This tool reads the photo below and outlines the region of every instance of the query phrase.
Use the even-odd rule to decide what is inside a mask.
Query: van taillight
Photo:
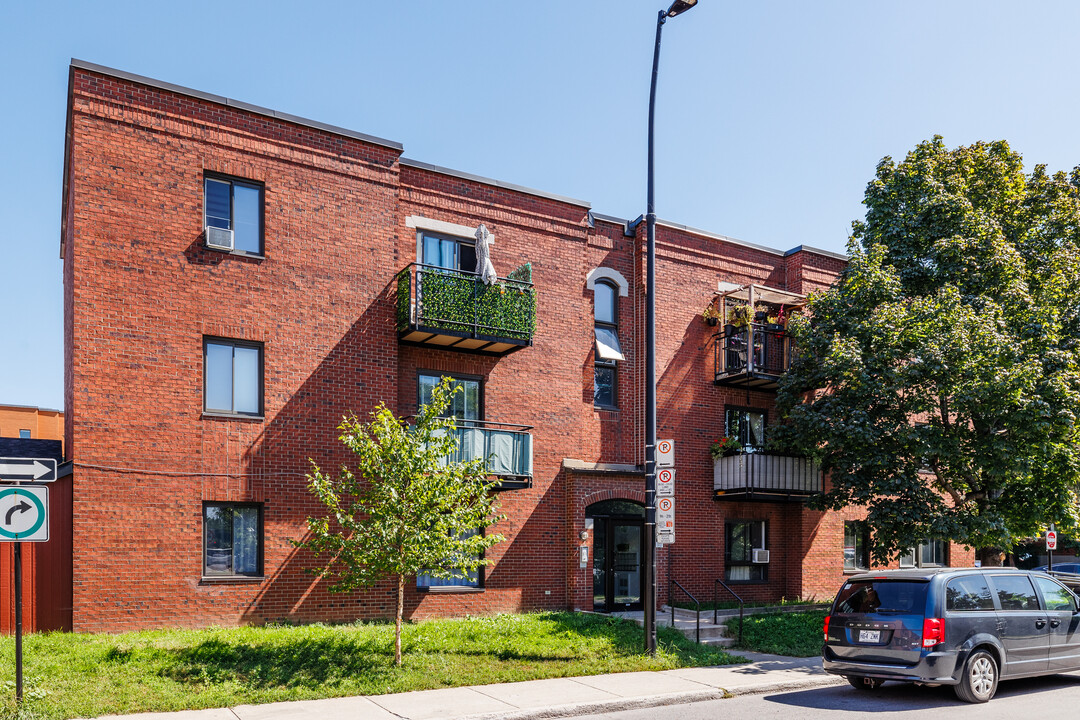
[[[922,641],[923,648],[930,648],[944,641],[944,620],[939,618],[925,618],[923,626]]]
[[[828,640],[828,632],[829,628],[830,616],[826,615],[824,619],[824,640],[827,644]]]

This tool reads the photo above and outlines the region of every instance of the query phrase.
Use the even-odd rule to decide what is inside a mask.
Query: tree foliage
[[[392,577],[397,579],[395,661],[401,663],[400,637],[405,581],[421,573],[441,578],[463,577],[487,563],[482,551],[503,540],[503,535],[478,532],[504,518],[496,513],[496,502],[484,469],[485,459],[457,462],[447,460],[457,447],[454,419],[440,417],[448,408],[455,391],[445,377],[410,425],[397,417],[382,403],[372,412],[370,423],[362,423],[354,417],[345,419],[339,427],[343,444],[355,454],[356,471],[343,466],[336,480],[313,465],[308,487],[326,507],[328,516],[307,518],[309,537],[294,543],[327,560],[312,572],[336,579],[329,589],[335,592],[348,592]]]
[[[831,479],[831,489],[815,500],[816,508],[867,505],[877,560],[883,561],[927,538],[948,539],[976,547],[1004,546],[1053,522],[1064,529],[1076,528],[1080,448],[1077,423],[1080,407],[1080,170],[1049,175],[1041,164],[1025,175],[1020,156],[1003,141],[949,149],[939,136],[920,144],[900,163],[884,158],[865,193],[866,221],[853,223],[849,263],[832,289],[811,297],[806,317],[790,323],[800,352],[780,387],[777,405],[789,420],[778,439],[790,449],[818,458]]]

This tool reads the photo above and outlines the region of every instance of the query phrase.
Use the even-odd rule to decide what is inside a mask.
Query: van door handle
[[[1056,619],[1051,619],[1050,624],[1051,628],[1058,628],[1060,625],[1060,620]]]
[[[1045,627],[1046,625],[1046,620],[1044,619],[1039,619],[1035,621],[1035,626],[1037,629],[1041,629]]]

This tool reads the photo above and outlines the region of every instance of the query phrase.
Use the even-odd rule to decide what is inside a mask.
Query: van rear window
[[[923,581],[897,580],[863,580],[846,583],[839,592],[835,605],[835,612],[847,614],[890,613],[907,614],[923,614],[925,607],[928,583]]]

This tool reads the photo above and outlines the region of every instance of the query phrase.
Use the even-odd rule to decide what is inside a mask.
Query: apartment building
[[[423,576],[409,580],[406,614],[412,617],[541,609],[621,610],[641,603],[644,223],[595,213],[589,203],[407,159],[399,143],[80,61],[71,61],[60,252],[64,262],[66,455],[72,462],[72,628],[78,631],[392,616],[391,584],[338,596],[306,571],[316,562],[289,542],[304,535],[304,518],[322,511],[304,482],[312,460],[325,469],[351,461],[335,432],[343,415],[365,416],[382,401],[401,415],[414,414],[437,379],[448,374],[465,388],[456,407],[462,457],[489,456],[489,472],[499,479],[505,541],[490,550],[488,569],[450,584]],[[847,571],[867,563],[861,512],[819,513],[804,506],[824,480],[811,462],[762,450],[775,416],[775,386],[791,354],[782,319],[797,310],[807,292],[829,286],[845,263],[842,255],[800,246],[783,252],[661,220],[657,235],[658,429],[676,443],[676,541],[658,551],[661,598],[669,577],[707,598],[721,578],[748,600],[831,596]],[[970,550],[931,544],[913,550],[913,564],[969,564]],[[762,316],[710,326],[702,311],[757,306]],[[486,243],[497,279],[490,285],[477,270],[477,243]],[[729,435],[734,446],[714,460],[709,447]]]

